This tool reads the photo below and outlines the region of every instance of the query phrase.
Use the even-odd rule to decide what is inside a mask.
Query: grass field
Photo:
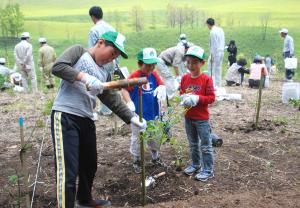
[[[209,1],[197,0],[192,1],[182,0],[184,1],[174,0],[171,4],[184,7],[184,6],[196,8],[203,12],[198,27],[185,26],[182,31],[188,35],[190,41],[201,46],[207,51],[209,30],[205,26],[205,19],[209,16],[216,18],[217,22],[224,28],[227,44],[230,39],[235,39],[240,53],[244,53],[249,60],[257,53],[264,55],[269,54],[274,57],[280,67],[282,67],[281,51],[283,42],[278,33],[279,28],[287,26],[295,42],[296,54],[300,46],[300,24],[298,20],[300,19],[300,2],[296,0],[289,0],[285,2],[267,0],[262,2],[258,0],[247,0],[234,2],[229,0],[213,0]],[[89,28],[93,25],[87,13],[90,6],[99,4],[98,1],[92,0],[87,3],[86,1],[76,1],[66,0],[64,1],[52,0],[39,1],[35,0],[15,0],[14,2],[20,3],[22,10],[25,15],[25,21],[24,30],[29,31],[32,37],[31,41],[34,47],[34,56],[37,57],[38,45],[37,40],[41,35],[47,38],[50,45],[54,46],[58,55],[69,46],[75,43],[79,43],[86,47],[87,43],[87,35]],[[114,1],[103,0],[100,5],[104,11],[104,19],[115,26],[114,13],[116,10],[122,18],[121,23],[121,32],[125,34],[127,38],[127,49],[130,56],[129,60],[122,60],[121,65],[127,65],[131,70],[136,68],[135,55],[140,48],[145,47],[155,47],[159,52],[168,47],[175,45],[180,32],[178,28],[171,29],[166,27],[166,7],[172,1],[161,1],[157,0],[147,1],[138,1],[128,0]],[[144,17],[145,31],[136,33],[131,21],[131,8],[136,5],[141,5],[144,11]],[[267,32],[267,39],[263,42],[262,37],[261,16],[266,13],[270,13],[271,15]],[[9,66],[13,66],[13,59],[12,55],[13,43],[9,48],[8,56],[9,60]],[[156,25],[154,30],[152,26],[152,14],[154,12]],[[1,47],[0,55],[6,55]],[[4,5],[9,0],[4,0],[0,5]]]

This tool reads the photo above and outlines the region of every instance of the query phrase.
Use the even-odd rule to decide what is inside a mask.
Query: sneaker
[[[159,166],[164,167],[166,166],[164,162],[158,157],[157,159],[152,159],[151,162],[155,165]]]
[[[217,139],[213,141],[212,144],[213,147],[221,147],[223,143],[223,140],[221,139]]]
[[[105,206],[111,206],[111,202],[107,200],[103,200],[99,199],[101,200],[91,200],[87,203],[82,203],[78,202],[78,204],[77,208],[91,208],[89,207],[97,208],[101,208]]]
[[[219,136],[214,133],[211,134],[212,146],[215,147],[221,147],[223,143],[223,141]]]
[[[187,175],[191,176],[192,174],[199,171],[200,169],[200,167],[198,167],[198,168],[192,165],[188,166],[187,168],[185,168],[183,172]]]
[[[209,179],[214,177],[214,173],[212,172],[202,171],[198,173],[195,177],[195,179],[203,182],[207,181]]]
[[[137,160],[133,162],[133,166],[134,170],[135,173],[140,174],[142,170],[141,165],[141,161],[139,160]]]

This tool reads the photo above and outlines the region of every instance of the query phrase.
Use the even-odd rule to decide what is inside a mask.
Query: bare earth
[[[158,178],[155,187],[148,189],[147,194],[151,199],[146,207],[172,207],[176,208],[191,207],[230,207],[273,207],[300,207],[300,120],[299,111],[291,106],[281,104],[281,88],[283,83],[279,81],[271,81],[269,89],[264,89],[263,94],[259,128],[255,130],[252,125],[255,118],[255,107],[258,91],[247,87],[225,87],[228,93],[242,93],[243,101],[219,101],[210,107],[212,128],[214,132],[223,138],[225,144],[220,148],[215,148],[215,178],[205,183],[199,182],[176,171],[172,163],[175,157],[174,151],[169,144],[164,145],[161,152],[164,162],[171,166],[167,169],[154,166],[150,163],[150,154],[146,154],[146,169],[147,175],[167,171],[166,175]],[[39,178],[33,207],[56,207],[54,167],[52,143],[50,133],[50,121],[42,113],[48,99],[54,96],[53,93],[45,94],[40,93],[35,97],[29,94],[25,95],[2,92],[0,96],[0,183],[0,207],[15,207],[18,196],[18,186],[9,180],[9,176],[13,175],[20,171],[20,164],[19,153],[20,143],[18,119],[21,114],[25,117],[25,139],[34,146],[28,153],[27,161],[30,174],[30,185],[34,182],[40,146],[44,134],[44,143],[41,160]],[[129,155],[130,133],[128,127],[123,125],[122,121],[118,119],[119,133],[115,137],[113,133],[113,118],[100,116],[96,123],[98,144],[98,170],[95,177],[93,193],[95,198],[110,198],[114,207],[140,207],[140,176],[133,173],[130,153]],[[183,140],[187,140],[182,122],[172,129],[173,134]],[[185,159],[189,161],[189,153],[187,148],[185,154]]]

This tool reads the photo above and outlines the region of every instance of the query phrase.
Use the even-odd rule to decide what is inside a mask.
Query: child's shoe
[[[209,179],[214,177],[214,173],[209,171],[202,171],[198,173],[195,177],[195,179],[203,182],[207,181]]]
[[[183,172],[187,175],[191,176],[192,174],[199,171],[200,169],[200,167],[197,167],[193,165],[188,166],[187,168],[185,168]]]

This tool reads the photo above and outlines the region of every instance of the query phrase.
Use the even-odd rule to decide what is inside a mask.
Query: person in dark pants
[[[227,87],[228,86],[236,85],[237,86],[242,85],[244,79],[244,75],[245,73],[249,74],[249,69],[246,69],[245,67],[247,64],[247,62],[245,58],[239,58],[239,60],[235,63],[232,64],[227,71],[227,73],[225,77]]]
[[[234,63],[236,63],[237,49],[236,45],[234,40],[230,40],[230,41],[227,47],[227,52],[229,53],[228,56],[229,66],[230,66]]]
[[[249,83],[249,87],[252,88],[259,88],[261,78],[262,80],[263,78],[263,85],[264,87],[265,79],[265,78],[268,74],[268,72],[263,60],[263,57],[256,55],[253,62],[250,67],[249,72],[250,70]]]
[[[141,131],[146,129],[146,121],[140,122],[138,117],[134,115],[122,100],[119,94],[113,90],[105,90],[103,83],[111,80],[110,74],[102,65],[108,63],[120,55],[125,58],[128,57],[124,48],[125,37],[121,34],[116,32],[107,32],[100,37],[95,46],[87,50],[83,49],[80,45],[75,45],[66,50],[56,61],[52,69],[52,73],[62,79],[57,95],[52,108],[51,123],[51,132],[53,141],[55,157],[57,186],[57,207],[62,208],[74,208],[76,198],[79,206],[90,207],[97,207],[112,204],[108,201],[104,200],[93,200],[91,193],[94,177],[97,169],[96,130],[94,122],[93,110],[96,105],[96,96],[125,122],[134,124]],[[77,176],[79,177],[78,190],[76,187],[76,183]]]
[[[288,29],[284,28],[279,31],[280,35],[284,40],[283,51],[283,57],[284,59],[288,58],[292,58],[294,55],[294,42],[293,38],[289,35],[288,34]],[[295,69],[290,69],[286,68],[286,72],[285,74],[286,80],[291,80],[295,73]]]

